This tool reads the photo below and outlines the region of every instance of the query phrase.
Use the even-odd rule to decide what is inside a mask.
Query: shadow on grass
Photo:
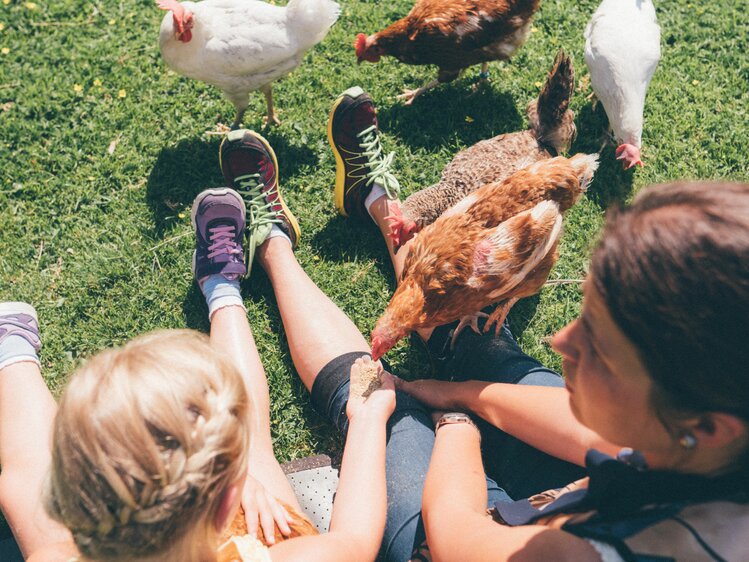
[[[601,103],[594,111],[591,103],[587,103],[576,116],[576,123],[579,134],[569,153],[574,154],[581,152],[586,153],[600,152],[599,167],[590,189],[587,193],[587,197],[603,209],[607,209],[613,204],[623,204],[631,194],[634,174],[634,170],[623,171],[621,162],[615,159],[615,146],[609,141],[602,149],[602,144],[609,139],[607,131],[608,127],[608,121]]]
[[[226,185],[218,164],[218,154],[221,138],[216,136],[211,138],[195,137],[162,149],[149,176],[147,184],[147,201],[153,215],[154,229],[157,238],[161,238],[175,220],[178,214],[191,206],[196,195],[205,189]],[[285,137],[273,131],[260,133],[268,140],[277,155],[283,178],[295,177],[301,167],[316,163],[316,159],[313,151],[305,146],[292,145]]]
[[[329,261],[338,262],[347,262],[355,259],[366,260],[373,259],[380,274],[386,279],[391,290],[395,290],[396,282],[391,262],[384,241],[380,232],[373,224],[367,224],[338,215],[328,221],[323,228],[315,233],[309,242],[317,254]]]
[[[496,91],[491,85],[482,87],[473,94],[465,80],[457,83],[442,85],[422,95],[410,107],[399,102],[386,106],[381,106],[378,110],[378,118],[382,129],[398,135],[401,140],[412,147],[427,148],[446,145],[456,138],[466,145],[471,145],[477,142],[500,134],[520,130],[523,121],[517,110],[515,99],[508,93]]]

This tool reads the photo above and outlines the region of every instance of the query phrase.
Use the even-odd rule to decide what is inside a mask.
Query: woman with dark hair
[[[699,182],[662,185],[643,191],[629,208],[612,213],[591,262],[581,316],[555,335],[551,345],[562,356],[566,389],[486,382],[398,381],[398,388],[439,410],[469,412],[513,436],[553,456],[588,467],[587,479],[516,502],[508,496],[487,498],[480,434],[470,417],[455,413],[444,414],[437,424],[435,445],[423,495],[423,518],[431,555],[436,560],[745,560],[749,551],[749,292],[749,185]]]

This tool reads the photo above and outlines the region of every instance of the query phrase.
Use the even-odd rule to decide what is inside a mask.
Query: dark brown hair
[[[654,186],[642,192],[628,208],[611,212],[602,238],[592,258],[590,278],[604,299],[615,322],[636,347],[655,385],[654,403],[672,413],[724,412],[734,414],[749,423],[749,185],[734,183],[690,182]]]

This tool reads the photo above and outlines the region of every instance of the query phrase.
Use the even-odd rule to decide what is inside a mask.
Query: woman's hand
[[[434,409],[444,411],[463,410],[464,408],[454,399],[456,386],[462,383],[440,381],[429,379],[423,379],[410,382],[404,380],[397,377],[393,377],[395,382],[396,389],[406,393],[412,396],[426,405]]]
[[[376,364],[381,380],[381,386],[365,398],[351,392],[347,404],[346,412],[350,422],[357,418],[371,417],[386,422],[394,411],[396,402],[395,395],[395,384],[392,375],[384,370],[379,360]],[[352,377],[356,377],[358,371],[364,369],[367,362],[372,362],[367,358],[358,358],[351,369]]]
[[[241,504],[244,510],[249,536],[257,537],[258,527],[260,527],[268,544],[275,544],[275,525],[277,525],[282,535],[287,537],[292,533],[289,525],[295,521],[275,497],[271,495],[259,481],[248,474],[246,480],[242,494]]]

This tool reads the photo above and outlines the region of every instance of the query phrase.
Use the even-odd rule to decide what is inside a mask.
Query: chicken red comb
[[[360,59],[362,58],[366,49],[366,42],[367,36],[363,33],[359,33],[356,37],[354,45],[356,52],[356,56]]]
[[[184,7],[176,0],[157,0],[157,6],[161,9],[171,11],[180,19],[181,19],[184,13]]]

